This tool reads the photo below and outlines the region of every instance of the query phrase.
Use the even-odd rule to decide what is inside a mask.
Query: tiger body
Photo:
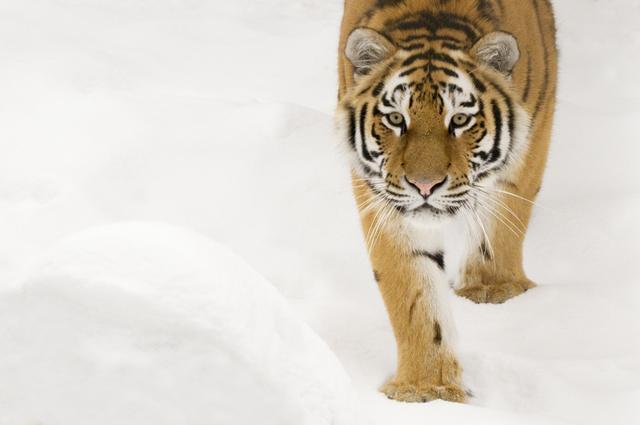
[[[522,246],[534,199],[540,189],[549,146],[555,102],[557,58],[553,12],[548,0],[346,0],[340,40],[338,121],[351,159],[354,190],[375,276],[386,305],[397,342],[398,364],[396,375],[381,389],[392,399],[417,402],[439,398],[463,402],[467,397],[455,351],[455,329],[448,305],[447,255],[443,244],[445,227],[460,217],[470,221],[468,246],[455,292],[478,303],[501,303],[535,286],[525,275],[522,263]]]

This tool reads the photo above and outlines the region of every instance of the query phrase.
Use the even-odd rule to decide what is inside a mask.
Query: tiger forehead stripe
[[[429,49],[428,51],[415,54],[407,58],[402,64],[402,66],[410,66],[415,62],[421,60],[425,60],[430,61],[435,60],[448,63],[454,66],[458,66],[457,62],[454,58],[450,56],[445,53],[437,52],[433,49]]]
[[[422,43],[415,43],[420,41],[429,42],[440,42],[442,46],[451,50],[459,50],[464,49],[465,43],[458,39],[450,36],[444,35],[434,35],[423,34],[419,35],[410,35],[404,38],[400,41],[398,46],[406,50],[405,47],[408,43],[414,43],[410,46],[415,46],[419,45],[423,47],[426,46]]]
[[[428,65],[421,66],[417,66],[409,69],[405,71],[400,74],[401,77],[406,77],[411,75],[418,71],[423,71],[428,74],[437,72],[441,72],[450,77],[459,78],[460,76],[457,72],[449,68],[445,67],[438,66],[431,63],[426,64]]]

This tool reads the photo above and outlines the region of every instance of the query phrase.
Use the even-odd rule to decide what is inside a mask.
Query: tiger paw
[[[496,283],[488,285],[480,284],[461,288],[455,291],[457,295],[468,299],[478,304],[486,303],[497,304],[502,304],[510,299],[520,295],[537,286],[527,279],[522,281]]]
[[[461,387],[452,384],[444,385],[437,385],[426,383],[408,383],[391,380],[380,389],[388,398],[396,401],[410,403],[423,403],[439,399],[452,402],[463,403],[467,400],[467,393]]]

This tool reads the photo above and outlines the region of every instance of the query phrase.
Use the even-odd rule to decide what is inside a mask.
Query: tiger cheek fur
[[[455,328],[448,300],[451,292],[444,268],[450,267],[444,244],[443,222],[462,214],[478,225],[476,237],[471,238],[455,293],[478,303],[501,303],[534,287],[522,268],[522,246],[533,200],[540,189],[550,138],[554,110],[557,66],[554,17],[548,0],[525,0],[514,2],[495,0],[346,0],[340,40],[339,71],[340,80],[338,118],[351,159],[354,191],[373,268],[397,342],[398,363],[395,375],[381,389],[389,397],[400,401],[419,402],[437,399],[464,402],[469,396],[462,383],[462,370],[456,356]]]

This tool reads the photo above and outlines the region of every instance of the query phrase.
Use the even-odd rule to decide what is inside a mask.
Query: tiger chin
[[[350,158],[353,186],[372,267],[397,340],[397,372],[381,389],[389,398],[413,403],[439,399],[465,403],[470,393],[462,381],[462,369],[457,358],[454,322],[448,300],[451,291],[446,273],[448,256],[443,241],[452,222],[466,227],[468,246],[455,289],[457,294],[478,303],[502,303],[535,287],[523,270],[522,246],[535,198],[541,186],[549,146],[555,102],[557,59],[553,11],[548,0],[346,0],[340,40],[338,124],[342,134],[341,143]]]

